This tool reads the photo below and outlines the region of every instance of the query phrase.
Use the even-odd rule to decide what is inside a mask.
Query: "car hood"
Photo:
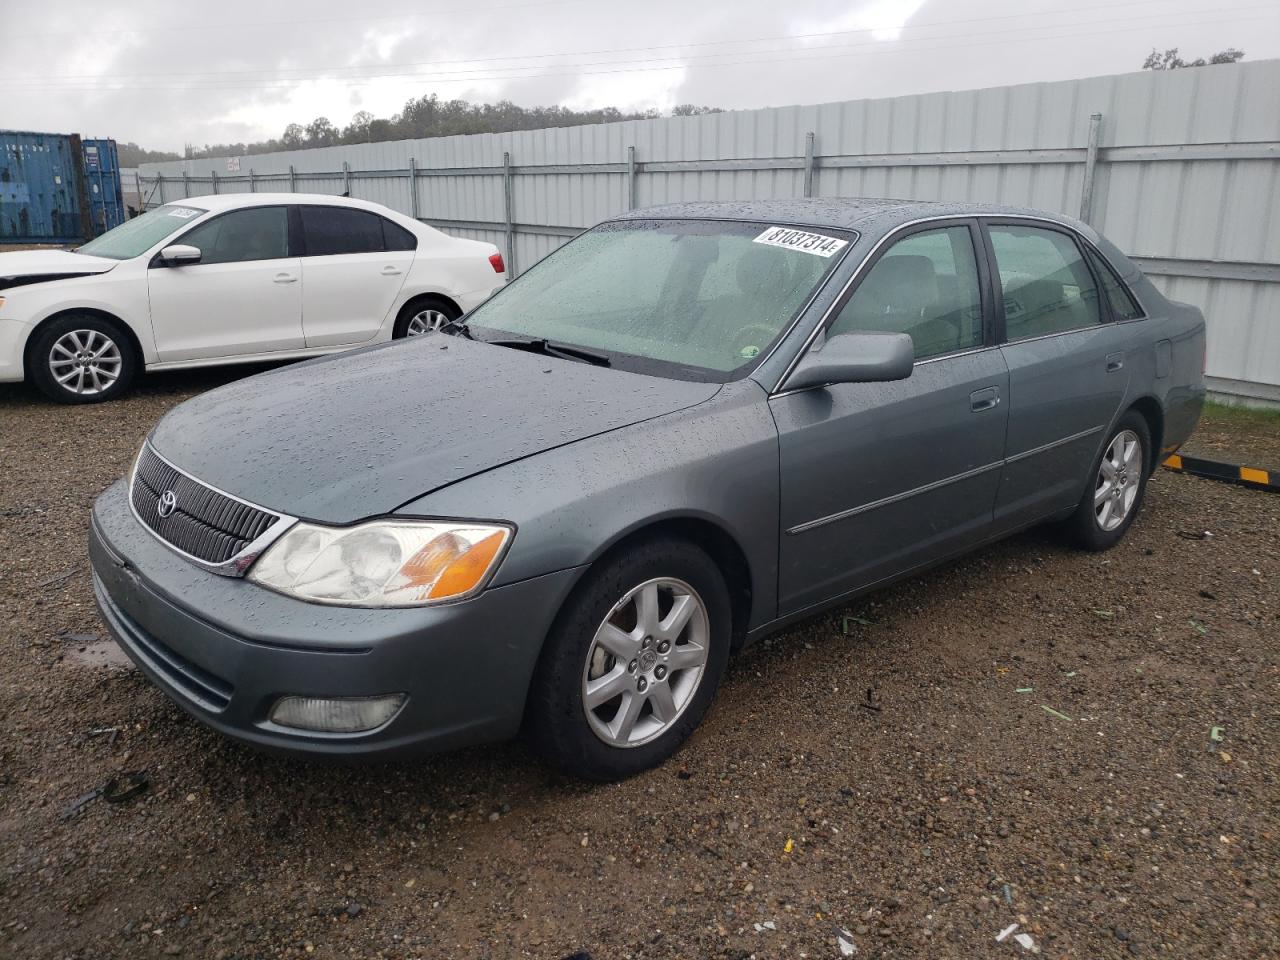
[[[154,448],[174,465],[220,490],[276,511],[325,522],[346,523],[385,513],[434,490],[505,463],[707,401],[719,390],[720,384],[672,380],[609,369],[443,335],[431,335],[282,368],[208,392],[181,405],[162,419],[150,438]],[[489,515],[501,519],[504,504],[494,503]]]
[[[19,251],[0,253],[0,289],[31,283],[103,273],[118,265],[118,261],[110,259],[77,254],[63,250],[49,249],[43,250]]]

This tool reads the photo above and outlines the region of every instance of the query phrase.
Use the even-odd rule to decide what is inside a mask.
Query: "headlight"
[[[269,547],[248,573],[249,579],[274,590],[311,602],[364,607],[404,607],[463,599],[479,592],[495,569],[511,537],[511,527],[479,523],[387,520],[371,522],[348,528],[331,528],[300,522]]]

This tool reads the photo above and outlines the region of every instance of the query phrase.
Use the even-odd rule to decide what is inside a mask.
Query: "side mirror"
[[[885,382],[907,379],[911,376],[914,362],[914,344],[910,335],[903,333],[851,333],[833,336],[819,349],[811,349],[782,386],[786,391],[839,383]]]
[[[169,266],[180,266],[194,264],[200,262],[202,255],[201,250],[194,246],[183,244],[176,244],[165,247],[160,251],[159,260],[162,265]]]

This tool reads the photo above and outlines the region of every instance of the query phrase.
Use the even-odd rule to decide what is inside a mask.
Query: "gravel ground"
[[[588,786],[555,777],[513,744],[379,767],[335,767],[263,757],[204,730],[112,654],[94,610],[83,549],[93,497],[123,472],[149,425],[172,404],[239,374],[221,371],[154,377],[125,401],[101,406],[54,408],[24,389],[0,389],[0,539],[5,573],[0,591],[0,726],[0,957],[230,957],[559,958],[584,950],[594,958],[841,957],[840,932],[860,957],[1022,956],[1021,933],[1046,957],[1273,957],[1280,955],[1277,725],[1280,718],[1280,497],[1161,471],[1151,484],[1144,514],[1121,546],[1102,556],[1072,552],[1034,531],[797,628],[740,656],[703,728],[668,765],[620,785]],[[69,817],[68,806],[114,776],[144,770],[150,790],[131,802],[90,801]]]

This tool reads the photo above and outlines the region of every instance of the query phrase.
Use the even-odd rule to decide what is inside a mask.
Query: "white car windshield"
[[[585,349],[604,356],[615,366],[683,378],[723,381],[745,375],[778,339],[839,260],[855,235],[839,230],[734,221],[636,219],[603,224],[554,252],[469,316],[468,326],[477,340],[530,339]]]
[[[118,260],[124,260],[139,256],[151,247],[165,239],[207,211],[196,207],[169,204],[144,213],[139,216],[120,225],[76,249],[76,253]]]

